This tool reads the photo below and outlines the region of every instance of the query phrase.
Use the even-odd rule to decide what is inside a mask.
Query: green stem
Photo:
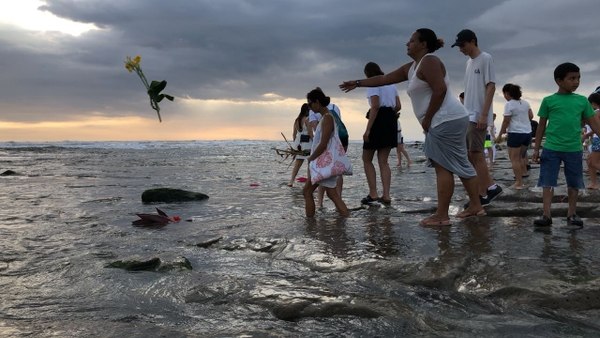
[[[151,97],[150,101],[151,107],[155,110],[156,110],[159,120],[159,122],[163,122],[162,121],[160,113],[160,108],[157,102],[155,102]]]
[[[149,85],[147,80],[141,68],[141,67],[137,66],[139,67],[135,67],[135,70],[138,75],[140,78],[142,82],[146,88],[147,91],[149,89]]]

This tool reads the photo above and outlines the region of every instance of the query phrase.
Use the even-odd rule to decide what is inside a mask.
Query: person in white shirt
[[[521,99],[522,94],[521,87],[517,85],[508,83],[502,89],[504,97],[507,101],[504,111],[504,117],[498,138],[501,138],[504,133],[507,133],[507,140],[508,152],[515,178],[515,183],[511,188],[518,190],[525,188],[523,181],[523,177],[527,177],[527,150],[531,142],[531,129],[530,116],[534,116],[529,103]]]
[[[311,109],[309,111],[308,122],[309,126],[312,130],[312,132],[316,131],[316,128],[322,116],[319,112],[315,112]],[[325,193],[325,189],[321,185],[317,190],[317,208],[323,208],[324,197]],[[339,107],[332,103],[330,103],[326,106],[328,110],[336,114],[341,121],[341,112]],[[336,188],[340,197],[342,196],[343,184],[343,176],[338,176],[338,184]],[[347,151],[349,143],[349,139],[340,139],[343,145],[345,150]],[[314,89],[323,93],[324,93],[320,87],[317,87]]]
[[[474,32],[468,29],[464,29],[457,34],[456,42],[451,47],[458,46],[461,52],[469,57],[466,64],[465,79],[465,92],[464,105],[468,112],[470,122],[467,133],[467,146],[469,153],[469,159],[476,171],[479,183],[479,191],[481,204],[486,207],[502,192],[502,188],[496,184],[490,174],[484,155],[484,145],[487,127],[493,123],[492,103],[495,90],[495,73],[492,55],[479,49],[477,37]]]
[[[420,28],[413,33],[407,43],[407,55],[413,60],[387,74],[354,81],[345,81],[339,86],[345,93],[361,86],[368,87],[375,87],[408,81],[407,93],[410,97],[414,112],[425,133],[423,149],[429,165],[434,167],[436,176],[437,207],[435,213],[418,222],[423,226],[446,226],[451,224],[449,209],[455,185],[455,175],[459,177],[469,196],[469,206],[455,216],[460,219],[487,215],[481,204],[477,190],[478,186],[476,173],[468,158],[465,138],[469,120],[467,112],[450,90],[450,79],[443,62],[433,53],[445,44],[430,28]]]
[[[377,201],[387,204],[391,203],[390,191],[391,179],[391,171],[388,160],[392,148],[397,146],[397,121],[396,114],[401,108],[400,102],[397,90],[394,85],[386,85],[366,89],[370,108],[366,116],[368,120],[366,128],[363,136],[363,146],[362,159],[369,189],[369,194],[361,200],[361,204],[370,204]],[[377,63],[370,62],[365,65],[364,73],[367,78],[381,75],[385,75]],[[373,160],[376,152],[382,186],[382,197],[378,196],[376,180],[376,172]]]

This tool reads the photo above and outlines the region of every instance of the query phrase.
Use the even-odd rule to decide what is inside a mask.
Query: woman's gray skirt
[[[430,128],[426,135],[424,145],[424,152],[429,161],[434,165],[438,165],[462,178],[471,178],[476,176],[476,172],[468,159],[468,154],[466,144],[466,135],[469,122],[468,116],[463,118],[457,119],[441,123],[434,128]]]

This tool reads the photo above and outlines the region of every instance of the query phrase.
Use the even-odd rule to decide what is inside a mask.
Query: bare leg
[[[439,219],[449,219],[448,213],[449,207],[454,190],[454,178],[452,173],[439,165],[435,165],[436,176],[437,190],[437,197],[438,201],[435,216]]]
[[[369,150],[363,149],[362,158],[365,173],[367,180],[369,190],[369,194],[373,199],[377,199],[378,197],[376,182],[376,173],[375,168],[372,162],[375,152],[375,150],[367,149]]]
[[[342,196],[343,186],[344,178],[343,180],[343,175],[339,175],[341,176],[338,176],[337,181],[336,189],[341,199]]]
[[[402,154],[406,157],[407,161],[407,167],[410,167],[412,163],[412,162],[409,156],[407,151],[405,149],[404,144],[403,144],[400,146]]]
[[[313,194],[318,185],[314,185],[311,183],[310,176],[303,187],[303,194],[305,201],[305,213],[307,217],[313,217],[315,213],[315,204]]]
[[[600,152],[592,152],[588,157],[587,162],[588,168],[588,172],[590,179],[590,185],[587,189],[599,189],[598,181],[597,176],[597,172],[600,168]]]
[[[380,173],[383,190],[382,199],[386,201],[390,201],[391,199],[390,195],[391,177],[391,170],[388,161],[389,155],[391,151],[391,148],[382,148],[377,151],[378,163],[380,169]]]
[[[319,186],[317,192],[317,204],[319,208],[322,208],[323,206],[325,190],[325,188],[321,186]]]
[[[303,159],[296,159],[294,165],[292,172],[290,181],[288,185],[290,187],[292,187],[294,183],[297,173],[298,175],[299,170],[302,165],[304,161]]]
[[[567,216],[571,216],[575,214],[576,214],[576,210],[578,194],[578,189],[568,187],[568,211]]]
[[[549,218],[551,218],[551,204],[553,196],[553,188],[551,187],[544,187],[543,190],[543,215]],[[569,207],[570,209],[570,204]]]
[[[460,177],[461,181],[469,197],[469,207],[456,216],[462,218],[466,217],[480,215],[484,212],[479,196],[478,188],[479,186],[477,177],[464,178]]]
[[[521,155],[521,147],[509,147],[508,150],[510,160],[515,178],[515,183],[512,188],[519,189],[523,189],[524,185],[522,179],[523,174],[522,169],[522,165],[523,163]]]
[[[398,143],[396,149],[397,157],[398,161],[397,166],[400,167],[401,167],[402,156],[406,157],[407,163],[407,167],[410,167],[412,163],[407,151],[405,149],[404,144],[400,143]]]
[[[350,213],[338,192],[336,188],[325,188],[327,195],[333,202],[341,216],[346,217],[350,216]]]
[[[485,155],[488,167],[489,168],[491,168],[493,165],[493,153],[492,148],[485,148]]]
[[[527,151],[528,147],[526,146],[522,146],[520,147],[521,151],[521,167],[522,177],[524,176],[528,176],[528,172],[527,167],[528,162]]]
[[[489,169],[487,166],[487,164],[482,152],[468,151],[469,159],[473,166],[476,172],[478,180],[479,186],[478,190],[481,196],[487,196],[487,188],[494,184],[494,183],[489,173]]]

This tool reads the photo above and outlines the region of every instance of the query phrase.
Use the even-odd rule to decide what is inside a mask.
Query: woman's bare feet
[[[441,217],[434,214],[420,221],[419,224],[422,226],[447,226],[451,225],[450,220],[448,217]]]
[[[459,218],[463,219],[476,216],[485,216],[486,214],[485,210],[482,208],[478,210],[468,208],[457,214],[456,217]]]

